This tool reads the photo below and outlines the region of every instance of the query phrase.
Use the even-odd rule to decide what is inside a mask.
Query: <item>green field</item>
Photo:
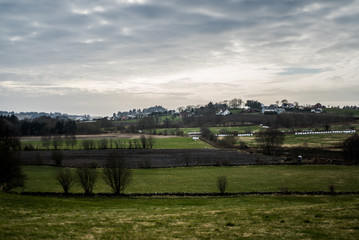
[[[193,149],[200,148],[198,149],[208,148],[212,148],[210,145],[202,141],[196,141],[189,137],[169,137],[167,138],[156,138],[155,140],[154,149]],[[22,149],[31,144],[35,149],[42,150],[47,150],[42,145],[41,141],[22,141]],[[133,141],[135,139],[120,139],[121,144],[122,144],[123,148],[129,148],[129,141]],[[83,150],[82,142],[85,140],[79,139],[73,149],[75,150]],[[108,148],[116,148],[115,140],[112,141],[112,147],[110,147],[110,141],[112,140],[108,139]],[[95,145],[98,149],[98,145],[101,141],[101,139],[94,139]],[[67,146],[66,147],[64,143],[59,149],[71,149],[73,148]],[[52,150],[53,148],[52,146],[48,149]]]
[[[353,135],[354,134],[326,134],[306,135],[302,135],[286,134],[285,137],[284,146],[288,146],[291,147],[296,146],[319,147],[338,147],[344,140]],[[253,136],[249,136],[247,137],[241,137],[240,136],[239,141],[244,141],[247,145],[251,147],[255,147],[257,145],[255,141],[255,137]]]
[[[359,196],[266,196],[187,198],[142,198],[80,197],[42,197],[0,193],[0,239],[150,239],[357,239],[359,232]]]
[[[357,239],[359,232],[359,199],[358,195],[338,196],[295,196],[277,195],[263,196],[257,195],[225,197],[139,197],[135,198],[103,197],[98,196],[90,197],[71,196],[53,197],[30,196],[15,194],[0,193],[0,239],[206,239]],[[133,180],[126,192],[215,192],[215,177],[225,174],[228,178],[228,191],[277,191],[285,186],[289,190],[309,191],[316,190],[328,190],[328,184],[334,184],[336,191],[357,191],[359,187],[359,166],[256,166],[234,167],[204,167],[157,169],[133,169]],[[17,191],[44,191],[57,192],[61,191],[53,179],[54,167],[34,166],[25,166],[24,170],[28,177],[26,187]],[[95,192],[109,192],[104,183],[99,183],[96,188]],[[73,191],[80,192],[78,187]]]
[[[302,166],[252,166],[230,167],[201,167],[179,168],[149,169],[133,169],[133,176],[132,181],[125,193],[174,192],[217,192],[216,183],[217,176],[224,175],[228,177],[228,188],[227,192],[278,191],[285,188],[291,191],[329,191],[329,185],[333,184],[336,191],[359,191],[359,166],[304,165]],[[24,188],[16,189],[16,191],[45,192],[62,192],[61,188],[53,178],[56,167],[40,166],[25,166],[24,171],[27,176],[26,184]],[[110,192],[110,190],[103,182],[101,178],[95,187],[94,192]],[[69,192],[81,193],[83,191],[78,186]]]

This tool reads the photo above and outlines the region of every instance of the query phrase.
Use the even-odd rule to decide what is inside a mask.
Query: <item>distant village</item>
[[[24,120],[26,119],[31,120],[36,119],[42,117],[48,117],[56,119],[63,120],[69,119],[77,121],[90,121],[94,118],[89,115],[69,115],[65,113],[56,112],[52,113],[40,112],[23,112],[17,113],[13,111],[12,112],[4,111],[0,111],[0,115],[6,116],[10,116],[14,115],[15,116],[20,120]]]
[[[124,120],[139,119],[148,117],[171,116],[175,116],[183,119],[197,115],[209,115],[226,116],[235,113],[260,113],[266,115],[276,115],[288,112],[310,112],[315,114],[319,114],[325,112],[327,108],[341,108],[334,106],[325,106],[319,103],[312,105],[299,105],[297,102],[291,103],[284,99],[280,103],[278,100],[275,104],[271,104],[267,106],[255,100],[248,100],[243,104],[242,100],[238,99],[233,99],[230,101],[225,101],[218,103],[214,103],[210,102],[204,106],[196,105],[198,106],[191,105],[184,107],[180,107],[175,110],[169,110],[160,105],[142,109],[133,109],[128,111],[113,113],[111,117],[99,117],[87,115],[71,115],[64,113],[56,112],[52,113],[38,112],[20,112],[20,113],[4,111],[0,111],[0,115],[8,116],[15,115],[19,120],[23,120],[27,119],[30,120],[42,117],[48,117],[62,120],[69,119],[77,121],[93,121],[97,119],[103,119],[119,121]],[[355,106],[344,106],[343,109],[352,109],[359,110],[359,107]]]

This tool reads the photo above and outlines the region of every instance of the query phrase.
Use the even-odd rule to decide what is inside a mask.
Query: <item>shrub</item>
[[[346,159],[354,161],[354,163],[358,164],[359,162],[359,135],[356,134],[352,136],[343,141],[343,146],[344,156]]]
[[[107,149],[108,147],[108,140],[104,138],[102,139],[98,142],[98,149]]]
[[[201,137],[205,138],[211,141],[215,141],[213,142],[217,141],[217,139],[216,135],[211,132],[208,128],[204,127],[203,127],[200,129],[201,133]]]
[[[131,172],[127,165],[127,163],[119,156],[114,152],[111,152],[108,157],[106,161],[106,163],[103,169],[102,176],[105,183],[110,186],[110,187],[115,194],[119,194],[123,192],[130,182],[131,178]]]
[[[73,186],[75,182],[75,178],[70,169],[66,168],[58,168],[55,174],[55,178],[59,184],[60,184],[63,189],[64,193],[67,194],[72,186]]]
[[[262,131],[256,134],[255,139],[255,140],[260,147],[261,147],[264,154],[273,155],[277,153],[280,149],[281,146],[284,142],[285,138],[285,134],[276,129],[270,128],[265,131]]]
[[[334,184],[330,184],[329,186],[329,190],[331,194],[334,194],[335,192],[335,185]]]
[[[91,150],[95,148],[95,144],[94,140],[90,139],[86,139],[82,141],[82,146],[84,150]]]
[[[4,119],[0,118],[0,191],[10,191],[12,188],[24,186],[25,176],[22,171],[19,159],[16,152],[21,149],[21,144],[19,139],[15,135],[14,131],[10,127],[8,123]]]
[[[63,152],[60,150],[55,150],[51,152],[51,157],[54,161],[55,165],[60,166],[62,165],[62,161],[64,157]]]
[[[41,142],[42,146],[46,148],[48,150],[51,145],[51,136],[42,136],[41,138]]]
[[[35,150],[35,147],[30,143],[29,143],[25,145],[23,149],[25,151],[31,151]]]
[[[63,144],[63,140],[61,136],[53,136],[52,139],[52,143],[54,150],[58,150]]]
[[[77,142],[76,137],[75,135],[67,135],[64,140],[65,140],[65,143],[67,147],[71,147],[73,149]]]
[[[217,187],[220,193],[220,194],[224,194],[226,190],[227,184],[227,177],[223,175],[224,176],[221,176],[217,177]]]
[[[90,165],[85,165],[84,167],[76,169],[76,173],[77,181],[83,189],[85,194],[92,194],[94,186],[97,180],[98,176],[98,172],[96,168]]]

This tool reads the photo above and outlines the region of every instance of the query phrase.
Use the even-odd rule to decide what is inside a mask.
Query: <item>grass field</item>
[[[228,185],[227,192],[278,191],[285,188],[291,191],[329,191],[329,185],[333,184],[336,191],[359,191],[359,166],[304,165],[302,166],[253,166],[231,167],[201,167],[179,168],[149,169],[134,169],[131,183],[125,192],[127,193],[182,192],[217,192],[216,183],[217,176],[224,175],[228,177]],[[62,192],[61,188],[53,178],[56,167],[40,166],[25,166],[24,171],[28,178],[25,187],[20,189],[16,189],[16,191],[45,192]],[[110,190],[103,182],[100,177],[97,184],[93,192],[110,192]],[[76,185],[70,192],[82,193],[82,189]]]
[[[263,196],[257,195],[229,197],[147,197],[131,198],[101,197],[48,197],[0,193],[0,239],[205,239],[357,239],[359,232],[359,199],[358,195],[338,196],[293,196],[279,195]],[[133,170],[133,181],[126,192],[215,192],[215,177],[225,174],[228,178],[228,191],[277,191],[284,186],[291,190],[328,190],[328,184],[334,184],[337,191],[357,191],[359,187],[359,166],[248,166],[244,167],[207,167]],[[17,190],[34,191],[61,191],[53,179],[54,167],[27,166],[23,168],[28,176],[26,188]],[[101,183],[96,186],[95,192],[105,192],[109,190]],[[79,187],[73,190],[80,193]]]
[[[319,147],[338,147],[344,140],[353,135],[354,134],[328,134],[306,135],[302,135],[286,134],[285,137],[284,146],[296,146]],[[256,146],[255,137],[253,136],[249,136],[247,137],[241,137],[240,136],[239,141],[243,141],[249,146]]]
[[[105,197],[85,198],[81,197],[73,198],[26,196],[11,194],[0,193],[0,239],[150,239],[357,239],[359,232],[359,198],[355,196],[257,196],[210,198],[145,198],[127,199]]]
[[[193,149],[200,148],[198,149],[209,148],[213,148],[208,144],[201,141],[195,141],[189,137],[169,137],[167,138],[156,138],[155,141],[154,149]],[[31,144],[35,149],[46,150],[42,145],[41,140],[37,141],[22,141],[22,148]],[[78,139],[73,149],[75,150],[83,150],[82,139]],[[135,139],[120,139],[121,143],[125,149],[129,147],[129,141],[133,141]],[[94,139],[95,144],[97,149],[98,144],[100,143],[101,139]],[[72,149],[71,147],[66,146],[63,144],[59,149]],[[115,139],[112,143],[112,148],[115,148]],[[110,140],[108,140],[108,144],[110,144]],[[53,149],[52,145],[49,149]],[[110,145],[107,147],[110,148]]]

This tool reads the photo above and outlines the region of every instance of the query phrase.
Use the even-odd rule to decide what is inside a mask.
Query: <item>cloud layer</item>
[[[284,98],[301,103],[319,102],[338,105],[358,104],[359,84],[358,78],[359,54],[359,1],[355,0],[237,0],[218,1],[214,0],[196,1],[192,0],[152,1],[148,0],[88,1],[21,1],[2,0],[0,6],[0,109],[20,111],[59,111],[71,113],[84,113],[108,115],[115,111],[161,104],[170,108],[191,104],[197,104],[239,97],[246,99],[253,98],[268,103]]]

